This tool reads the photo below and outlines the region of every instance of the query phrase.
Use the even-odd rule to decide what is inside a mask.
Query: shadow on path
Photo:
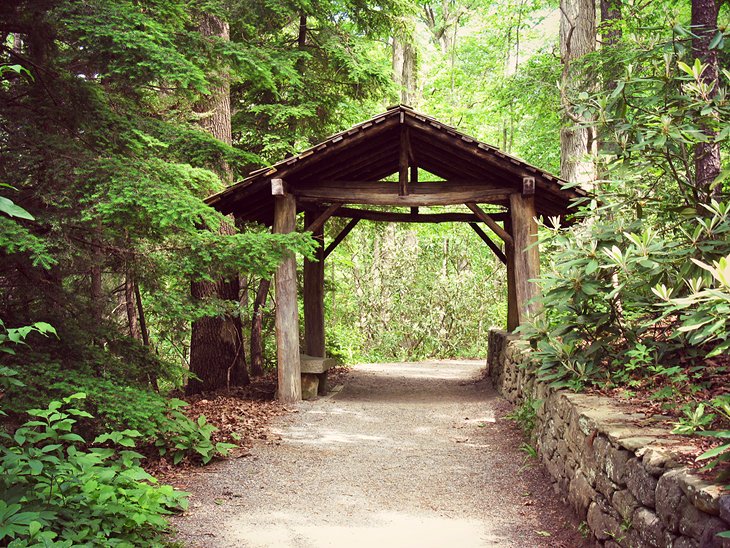
[[[258,444],[249,458],[225,461],[194,476],[186,488],[194,493],[190,511],[176,521],[181,540],[194,547],[387,547],[579,546],[574,523],[554,496],[538,468],[526,464],[525,455],[517,450],[521,438],[500,418],[508,407],[480,375],[483,361],[443,361],[402,364],[373,364],[356,366],[341,391],[320,400],[300,403],[297,413],[286,416],[274,426],[281,438],[280,445]]]

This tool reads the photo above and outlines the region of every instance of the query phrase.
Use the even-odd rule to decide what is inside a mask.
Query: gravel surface
[[[358,365],[349,373],[342,389],[324,398],[296,405],[295,412],[276,419],[274,430],[282,439],[253,446],[249,457],[225,461],[193,473],[181,487],[192,492],[190,511],[174,520],[179,540],[189,547],[240,547],[315,548],[331,546],[398,547],[471,547],[494,546],[536,547],[579,546],[584,542],[577,532],[577,522],[566,507],[556,498],[541,468],[518,449],[521,440],[512,423],[501,418],[510,409],[480,374],[484,361],[451,361]]]

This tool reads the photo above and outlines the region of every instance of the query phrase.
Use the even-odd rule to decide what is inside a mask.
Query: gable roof
[[[376,182],[399,171],[402,128],[407,128],[409,163],[444,179],[443,186],[458,182],[485,189],[480,202],[506,206],[508,202],[500,189],[509,192],[522,192],[524,177],[534,178],[536,212],[544,216],[564,215],[569,212],[572,200],[588,196],[580,187],[562,188],[566,183],[557,177],[412,109],[405,105],[397,105],[370,119],[341,132],[293,157],[287,158],[269,167],[254,171],[243,180],[208,198],[206,202],[220,211],[248,221],[255,221],[270,225],[273,220],[273,198],[270,185],[271,178],[283,178],[291,189],[310,189],[323,184],[338,187],[345,191],[356,186],[361,189],[368,182]],[[346,203],[360,203],[354,195],[351,199],[337,200]],[[322,204],[335,201],[322,198]]]

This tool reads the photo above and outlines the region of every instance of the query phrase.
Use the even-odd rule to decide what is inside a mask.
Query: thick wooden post
[[[304,336],[307,355],[318,357],[325,357],[324,310],[324,241],[323,225],[312,232],[318,244],[315,254],[315,261],[304,260]],[[316,219],[318,212],[308,210],[305,214],[305,225],[308,226]]]
[[[276,300],[276,331],[278,382],[278,400],[287,403],[301,401],[301,371],[299,345],[299,329],[297,295],[296,260],[294,253],[289,253],[279,266],[275,278]],[[275,194],[274,233],[290,233],[296,230],[296,205],[294,196],[283,191],[276,195],[277,190],[272,184],[272,190]]]
[[[507,330],[512,331],[519,326],[519,318],[515,279],[515,260],[514,245],[505,243],[506,264],[507,278],[507,298],[508,304],[507,313]],[[507,218],[504,223],[506,231],[511,235],[513,232],[511,219]]]
[[[537,243],[537,224],[535,220],[536,213],[533,195],[511,194],[510,199],[510,208],[514,253],[514,282],[519,320],[520,325],[526,320],[527,316],[536,314],[540,308],[537,303],[527,303],[538,294],[538,288],[536,284],[528,280],[539,277],[539,252]]]

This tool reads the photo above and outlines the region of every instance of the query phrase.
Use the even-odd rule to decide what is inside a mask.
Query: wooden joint
[[[522,195],[525,196],[530,196],[535,194],[535,178],[531,176],[524,176],[522,182],[523,180]]]
[[[287,190],[286,185],[284,180],[280,178],[271,178],[271,188],[273,196],[282,196],[286,194]]]
[[[330,206],[305,228],[305,232],[310,232],[314,233],[321,229],[325,223],[342,205],[341,203],[335,203]]]

